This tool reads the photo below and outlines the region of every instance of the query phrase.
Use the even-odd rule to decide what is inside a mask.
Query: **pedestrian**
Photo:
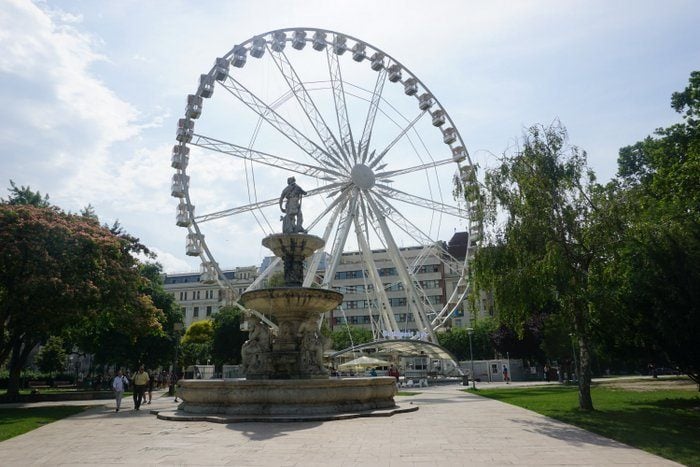
[[[509,384],[510,379],[509,376],[508,367],[504,364],[502,369],[503,379],[506,383],[507,384]]]
[[[124,392],[127,388],[129,383],[127,378],[123,374],[121,369],[119,369],[112,383],[112,389],[114,390],[116,402],[116,411],[117,413],[120,409],[122,398]]]
[[[140,406],[144,400],[145,396],[145,392],[149,381],[149,377],[148,373],[144,371],[144,366],[140,365],[138,372],[133,377],[134,390],[133,394],[135,409],[140,411]]]
[[[392,364],[389,369],[387,374],[389,375],[387,376],[391,376],[395,377],[397,385],[399,381],[400,374],[397,368]]]
[[[151,404],[152,398],[152,393],[154,388],[155,380],[155,376],[153,372],[151,372],[149,378],[148,385],[147,383],[148,400],[147,404]]]
[[[550,373],[550,369],[548,365],[546,364],[545,363],[544,370],[544,377],[546,382],[550,382],[551,378]]]

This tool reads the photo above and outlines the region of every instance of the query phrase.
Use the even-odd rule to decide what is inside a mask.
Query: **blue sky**
[[[670,107],[670,94],[685,87],[690,71],[700,68],[700,3],[693,1],[451,1],[433,2],[409,1],[286,1],[40,1],[0,0],[0,100],[4,113],[0,134],[0,181],[7,187],[10,179],[49,194],[53,203],[73,212],[91,203],[105,223],[119,219],[123,226],[159,254],[159,260],[169,272],[195,269],[198,263],[184,255],[184,231],[174,226],[175,199],[170,196],[170,155],[177,119],[181,117],[186,95],[195,91],[199,74],[209,71],[215,58],[256,34],[279,28],[300,26],[325,28],[352,35],[388,52],[421,78],[449,112],[474,159],[485,166],[514,145],[526,126],[560,120],[568,129],[571,143],[587,151],[590,164],[603,182],[615,174],[618,149],[646,137],[655,129],[680,120]],[[266,252],[257,244],[235,254],[222,253],[221,266],[257,264]],[[246,226],[235,228],[236,238],[246,237]]]

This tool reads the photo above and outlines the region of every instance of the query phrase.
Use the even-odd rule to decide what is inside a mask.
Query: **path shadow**
[[[589,445],[612,447],[619,447],[624,446],[622,443],[565,423],[551,419],[538,420],[533,418],[523,419],[514,418],[512,421],[521,425],[523,431],[535,433],[563,441],[578,447]]]
[[[252,441],[265,441],[271,439],[278,438],[286,436],[290,433],[312,429],[323,424],[323,422],[244,422],[240,423],[234,423],[225,425],[227,429],[238,432]]]

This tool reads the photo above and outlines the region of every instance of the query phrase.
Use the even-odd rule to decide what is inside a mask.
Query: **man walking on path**
[[[134,390],[133,394],[135,407],[136,410],[140,410],[140,406],[143,401],[145,396],[145,392],[147,385],[149,381],[149,375],[144,371],[144,367],[145,366],[141,365],[137,373],[133,376]]]
[[[503,379],[506,383],[507,384],[509,384],[509,380],[510,382],[508,367],[504,364],[502,369]]]
[[[112,383],[112,387],[115,393],[116,405],[116,411],[117,413],[120,409],[122,397],[125,390],[128,385],[128,380],[123,374],[121,369],[119,369]]]

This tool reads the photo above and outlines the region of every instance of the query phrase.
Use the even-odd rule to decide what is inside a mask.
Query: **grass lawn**
[[[52,422],[84,411],[88,407],[76,406],[60,406],[56,407],[13,408],[0,408],[0,441],[14,437],[30,431]]]
[[[675,461],[687,465],[700,465],[700,395],[696,390],[663,389],[641,390],[638,385],[631,389],[625,389],[624,385],[609,386],[603,384],[592,387],[592,399],[596,410],[590,413],[578,411],[578,388],[571,386],[555,386],[541,387],[467,390],[482,396],[519,406]]]

